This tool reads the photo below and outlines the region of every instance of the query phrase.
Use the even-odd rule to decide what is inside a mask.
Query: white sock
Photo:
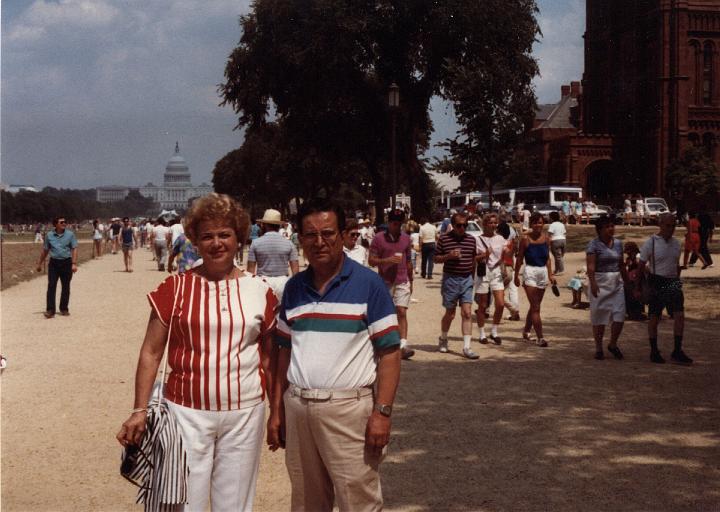
[[[464,349],[470,349],[471,341],[471,335],[463,335]]]
[[[400,345],[401,349],[405,348],[407,344],[407,340],[401,338],[400,343]]]
[[[492,330],[491,330],[493,338],[498,336],[498,324],[493,324],[492,326]]]
[[[484,331],[484,326],[482,327],[480,327],[480,331],[479,336],[480,340],[486,338],[485,329]]]
[[[441,333],[441,337],[443,340],[447,340],[448,335],[448,331],[444,331],[442,332]]]

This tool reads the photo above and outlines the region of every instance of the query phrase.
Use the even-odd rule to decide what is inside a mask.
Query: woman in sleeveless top
[[[521,240],[515,268],[515,285],[520,287],[520,270],[524,262],[523,285],[530,305],[523,330],[523,338],[528,341],[536,341],[531,338],[531,331],[534,327],[537,337],[536,344],[541,347],[547,347],[548,344],[543,335],[540,308],[548,282],[555,285],[556,281],[551,272],[550,264],[550,239],[543,230],[545,221],[539,212],[534,212],[530,218],[530,233]]]

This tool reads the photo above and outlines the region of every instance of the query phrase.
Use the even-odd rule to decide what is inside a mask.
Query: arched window
[[[712,160],[714,160],[715,146],[715,137],[713,133],[708,132],[703,135],[703,146],[705,150],[708,157]]]
[[[714,47],[712,42],[708,41],[704,43],[703,52],[703,71],[702,94],[702,102],[704,105],[708,105],[712,104],[714,97],[713,90],[714,86],[713,81],[713,67]]]
[[[692,69],[690,93],[690,100],[691,104],[698,105],[702,103],[702,84],[703,76],[702,72],[703,64],[703,57],[702,48],[700,42],[696,40],[689,40],[690,54],[690,61],[693,67]]]

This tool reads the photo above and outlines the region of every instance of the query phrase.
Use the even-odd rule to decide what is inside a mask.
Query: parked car
[[[468,225],[465,232],[478,239],[482,233],[482,229],[480,225],[475,221],[469,219]],[[442,221],[433,223],[439,232]]]
[[[650,222],[657,223],[658,218],[659,214],[671,212],[664,198],[658,197],[648,197],[644,199],[645,203],[645,208],[646,212],[645,216]]]
[[[548,204],[538,204],[532,206],[532,212],[538,212],[542,214],[546,224],[550,222],[549,216],[551,212],[560,212],[561,210],[559,207]]]

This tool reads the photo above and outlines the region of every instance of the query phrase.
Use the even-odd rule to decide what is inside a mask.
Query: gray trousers
[[[564,262],[563,260],[565,252],[566,239],[561,240],[556,240],[551,242],[551,250],[554,258],[555,264],[555,273],[564,272]]]

